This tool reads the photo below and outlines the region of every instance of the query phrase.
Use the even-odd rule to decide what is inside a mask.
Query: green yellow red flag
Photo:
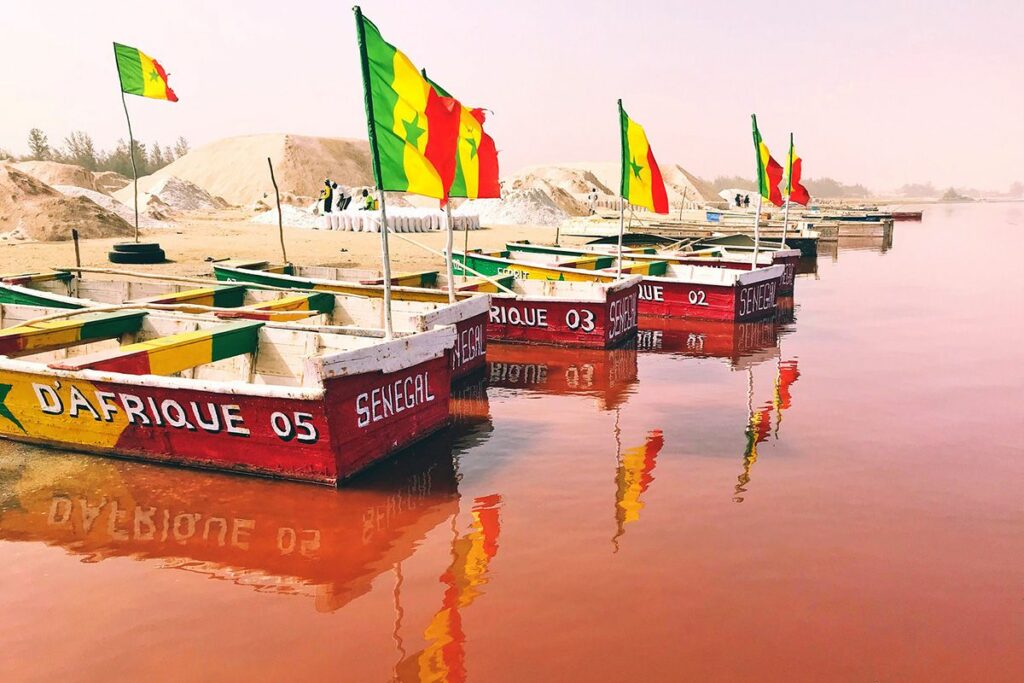
[[[376,26],[355,6],[357,32],[363,74],[368,128],[376,184],[380,190],[404,192],[445,199],[455,175],[455,160],[461,108],[453,98],[439,96],[405,54],[384,40]]]
[[[783,175],[783,168],[771,155],[767,146],[762,139],[757,126],[756,115],[752,115],[753,138],[757,161],[759,191],[762,197],[770,201],[777,206],[783,206],[783,199],[780,187]]]
[[[792,201],[806,206],[809,202],[810,198],[808,190],[800,183],[802,172],[802,160],[796,153],[791,132],[787,168],[788,166],[787,179],[786,184],[787,188],[786,193],[788,198]]]
[[[449,193],[449,197],[471,198],[500,198],[501,194],[497,150],[493,139],[484,129],[486,114],[483,108],[470,108],[460,104],[460,123],[455,174]],[[450,93],[428,77],[424,70],[423,75],[441,97],[451,97]]]
[[[630,204],[643,207],[657,213],[668,213],[668,199],[662,175],[650,146],[643,128],[628,116],[619,99],[618,103],[620,116],[621,134],[622,164],[620,194]]]
[[[121,88],[124,93],[175,102],[179,99],[168,84],[168,75],[160,63],[136,48],[114,42],[113,46],[120,80]]]

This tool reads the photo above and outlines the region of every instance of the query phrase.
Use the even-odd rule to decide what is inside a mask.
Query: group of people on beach
[[[340,212],[348,209],[352,202],[353,198],[349,189],[344,186],[339,186],[338,183],[326,178],[318,200],[322,201],[322,210],[324,214],[331,213],[333,208]],[[377,208],[377,202],[367,189],[362,189],[359,210],[373,210]]]
[[[743,207],[744,208],[749,208],[750,202],[750,198],[749,194],[742,196],[738,193],[735,196],[734,200],[737,208]]]

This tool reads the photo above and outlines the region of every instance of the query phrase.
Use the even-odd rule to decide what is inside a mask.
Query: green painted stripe
[[[147,315],[145,311],[129,311],[109,314],[98,314],[84,319],[80,331],[79,336],[82,341],[97,339],[111,339],[127,333],[137,331],[141,326],[143,318]]]
[[[336,301],[335,296],[327,293],[313,293],[308,296],[308,304],[310,311],[316,311],[317,313],[330,314],[334,311]]]
[[[138,49],[114,42],[114,48],[122,92],[138,95],[144,95],[144,82],[141,62]]]
[[[217,287],[214,292],[213,298],[215,307],[232,308],[241,307],[244,303],[244,299],[246,288],[244,285],[229,286]]]
[[[0,283],[0,304],[11,304],[41,306],[56,308],[71,309],[84,308],[85,304],[78,304],[70,302],[66,298],[44,292],[37,292],[23,288],[16,288],[12,286]]]
[[[235,323],[231,323],[211,329],[212,355],[211,362],[244,354],[255,352],[258,345],[258,331],[264,324],[263,322],[249,321],[242,321]]]
[[[279,287],[301,289],[314,289],[316,285],[312,281],[296,278],[291,275],[281,275],[246,269],[227,270],[215,266],[214,270],[217,281],[236,281],[267,285]]]

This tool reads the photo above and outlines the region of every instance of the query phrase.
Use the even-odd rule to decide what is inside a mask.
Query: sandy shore
[[[281,262],[281,256],[277,228],[249,223],[245,215],[238,211],[192,216],[167,229],[142,229],[141,240],[159,242],[168,255],[169,263],[153,266],[118,266],[107,262],[107,253],[115,242],[125,241],[121,238],[82,240],[81,247],[82,266],[118,268],[204,276],[212,271],[207,258],[249,258]],[[299,264],[380,269],[380,234],[341,232],[285,228],[284,235],[289,260]],[[70,242],[15,243],[0,245],[0,274],[22,273],[75,265],[74,245]],[[519,226],[499,226],[469,232],[469,248],[499,248],[507,241],[518,239],[551,242],[554,238],[554,229],[549,227]],[[442,259],[393,235],[389,246],[394,270],[444,269]],[[442,250],[445,245],[445,232],[402,234],[436,250]],[[455,248],[461,250],[465,232],[455,232]]]

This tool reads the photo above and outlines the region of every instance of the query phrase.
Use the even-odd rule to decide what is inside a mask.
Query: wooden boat
[[[68,271],[49,272],[0,277],[0,303],[9,303],[70,308],[129,303],[175,305],[183,312],[202,313],[224,319],[246,319],[328,326],[341,328],[382,329],[384,314],[382,300],[354,294],[308,291],[294,292],[261,288],[257,285],[227,284],[188,278],[166,280],[111,271],[80,277]],[[452,305],[447,302],[409,301],[393,306],[393,318],[396,330],[406,333],[424,331],[437,326],[455,325],[458,333],[457,343],[451,355],[453,381],[457,381],[484,368],[486,348],[485,329],[489,305],[486,296],[465,297]],[[210,306],[226,310],[209,311]]]
[[[687,265],[668,264],[663,261],[646,263],[626,261],[623,266],[623,273],[644,274],[639,290],[641,315],[744,321],[768,317],[775,313],[778,290],[784,270],[783,266],[771,266],[750,271],[743,271]],[[605,262],[599,257],[577,257],[562,259],[543,254],[526,255],[530,260],[515,258],[507,251],[454,253],[457,273],[464,259],[473,270],[486,275],[514,274],[520,280],[615,283],[616,275],[600,268]]]
[[[891,214],[894,221],[920,221],[923,217],[923,211],[901,210],[896,210]]]
[[[752,254],[730,252],[727,247],[709,247],[659,251],[653,248],[624,247],[625,258],[633,262],[662,262],[679,265],[692,265],[725,268],[736,270],[751,270]],[[589,245],[574,248],[532,244],[528,242],[506,243],[506,249],[514,258],[520,258],[520,254],[536,253],[557,255],[569,258],[600,254],[605,259],[600,267],[606,269],[614,268],[618,245]],[[779,295],[791,296],[794,291],[796,268],[800,258],[799,249],[775,249],[758,254],[758,267],[765,267],[777,264],[783,266],[784,270],[779,287]]]
[[[499,281],[512,288],[515,294],[491,293],[486,334],[488,340],[540,344],[554,344],[585,348],[612,348],[636,334],[640,277],[601,281],[582,279],[577,281],[531,282],[519,280],[507,273],[499,276]],[[382,287],[348,282],[336,278],[336,268],[291,265],[276,266],[258,262],[254,263],[220,263],[213,265],[217,280],[255,283],[277,287],[362,294],[371,297],[383,297]],[[398,307],[409,301],[448,303],[448,294],[443,290],[412,287],[392,287],[393,306]],[[459,285],[458,298],[473,296],[486,286],[487,281],[471,278],[466,286]]]
[[[451,371],[447,357],[456,342],[456,329],[451,325],[383,341],[380,334],[341,334],[286,328],[252,320],[225,321],[194,316],[153,313],[144,310],[84,311],[0,304],[0,437],[43,445],[150,461],[262,475],[333,485],[447,425]]]

